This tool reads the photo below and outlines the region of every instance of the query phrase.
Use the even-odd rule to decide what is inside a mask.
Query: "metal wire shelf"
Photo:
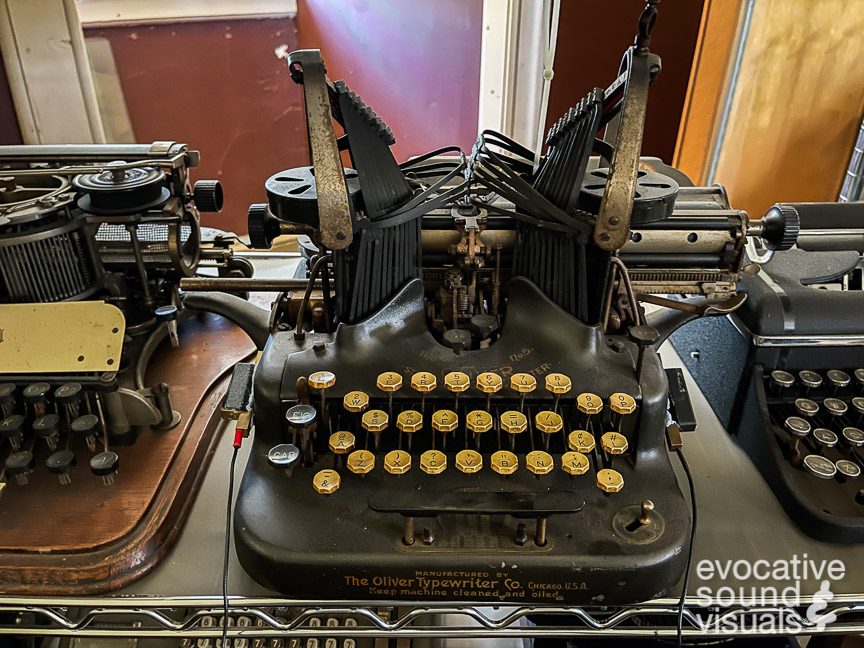
[[[235,639],[293,638],[461,638],[635,636],[674,637],[677,631],[678,600],[661,599],[623,608],[589,608],[562,606],[501,605],[346,601],[324,603],[273,598],[234,598],[230,599],[228,636]],[[220,597],[130,597],[31,599],[0,597],[0,635],[120,637],[184,637],[190,639],[218,638],[222,633],[223,605]],[[837,620],[824,627],[808,619],[807,608],[812,601],[804,598],[797,607],[732,605],[727,607],[701,607],[696,599],[688,599],[683,616],[684,637],[714,637],[726,634],[718,628],[732,626],[742,629],[736,636],[764,636],[768,634],[789,634],[788,628],[797,627],[800,634],[843,634],[864,632],[864,597],[836,597],[819,614],[835,613]],[[759,618],[760,625],[748,621]]]

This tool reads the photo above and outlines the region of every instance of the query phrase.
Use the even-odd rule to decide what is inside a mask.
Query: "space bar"
[[[418,493],[376,493],[369,498],[369,508],[379,512],[397,513],[408,516],[426,517],[442,514],[507,514],[517,516],[533,517],[578,512],[585,506],[584,500],[578,493],[571,491],[542,492],[520,491],[481,491],[465,489],[456,489],[448,491]]]

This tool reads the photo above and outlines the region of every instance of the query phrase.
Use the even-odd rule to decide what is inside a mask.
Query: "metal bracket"
[[[617,127],[614,142],[614,147],[607,184],[602,199],[594,231],[594,243],[602,249],[611,252],[621,248],[629,240],[630,222],[637,182],[649,87],[656,70],[660,67],[660,58],[648,52],[639,52],[635,46],[627,50],[622,61],[622,73],[626,74],[623,104],[614,123]]]
[[[353,239],[351,211],[343,168],[333,127],[326,71],[319,50],[298,50],[288,55],[288,64],[294,80],[303,85],[307,128],[312,163],[316,180],[320,243],[331,250],[341,250],[348,247]]]

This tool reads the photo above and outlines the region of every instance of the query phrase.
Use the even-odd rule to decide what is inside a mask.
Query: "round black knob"
[[[104,477],[113,475],[119,469],[119,456],[114,451],[104,451],[93,456],[90,460],[90,469],[93,474]]]
[[[28,451],[18,451],[10,454],[5,461],[5,467],[7,472],[13,475],[21,475],[32,471],[35,465],[35,458],[32,452]]]
[[[50,391],[50,384],[42,382],[39,382],[28,385],[24,390],[22,394],[26,402],[31,403],[39,403],[47,401],[47,397]]]
[[[247,223],[251,247],[257,249],[269,249],[273,241],[279,234],[278,224],[270,213],[267,203],[256,203],[249,206],[247,214]]]
[[[16,385],[13,383],[2,383],[0,386],[0,405],[9,403],[14,402]]]
[[[796,243],[800,230],[800,218],[797,211],[792,205],[784,204],[774,204],[761,219],[763,227],[762,238],[769,250],[781,251],[790,249]]]
[[[220,181],[216,180],[199,180],[194,183],[193,190],[193,199],[199,212],[207,212],[216,213],[221,211],[224,201],[223,190]]]
[[[74,383],[65,383],[56,388],[54,395],[55,402],[62,405],[68,405],[77,403],[80,399],[82,390],[82,385],[79,383],[72,382]]]
[[[70,426],[72,432],[79,434],[90,435],[95,434],[99,421],[98,416],[91,414],[85,414],[74,419]]]
[[[14,414],[0,420],[0,436],[7,439],[20,436],[22,433],[25,420],[24,416],[18,414]]]
[[[60,420],[58,414],[48,414],[38,417],[33,421],[32,428],[35,435],[40,438],[46,439],[55,436],[59,434],[59,426]]]
[[[61,483],[68,483],[68,475],[76,465],[76,458],[73,452],[67,449],[63,449],[53,453],[47,459],[45,465],[50,473],[61,476]],[[63,476],[67,476],[67,479],[62,479]]]

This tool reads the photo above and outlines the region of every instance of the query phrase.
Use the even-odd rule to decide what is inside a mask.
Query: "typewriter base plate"
[[[164,381],[171,385],[172,405],[183,416],[179,425],[167,431],[142,431],[133,446],[115,448],[120,456],[120,468],[113,486],[107,486],[89,471],[84,460],[72,472],[72,483],[66,487],[44,469],[34,471],[29,485],[23,487],[11,482],[0,502],[0,593],[20,595],[90,594],[118,589],[151,569],[165,555],[179,533],[212,452],[213,435],[219,423],[218,408],[230,368],[255,350],[247,336],[237,327],[216,315],[204,315],[187,320],[181,327],[181,345],[178,349],[162,346],[148,369],[147,384]],[[47,451],[37,454],[37,462],[42,462]],[[79,456],[87,456],[83,444]]]

